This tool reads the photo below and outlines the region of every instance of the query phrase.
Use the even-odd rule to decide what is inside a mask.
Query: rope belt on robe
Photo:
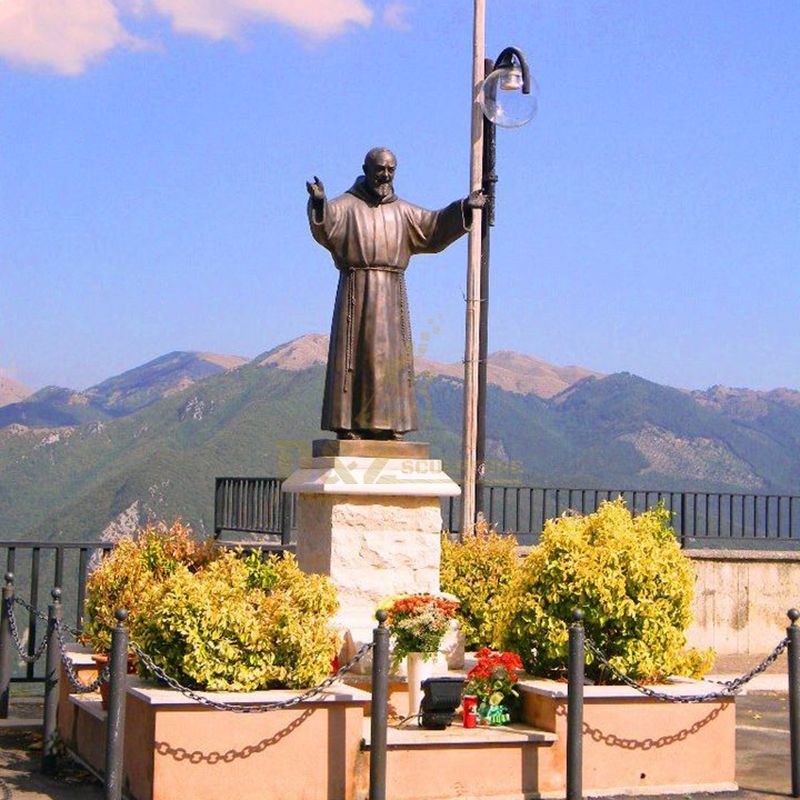
[[[347,302],[345,364],[346,377],[342,391],[347,392],[353,370],[352,361],[353,339],[353,319],[355,311],[355,273],[360,270],[374,270],[395,273],[400,276],[401,286],[400,298],[401,305],[400,312],[401,334],[405,347],[410,350],[410,325],[406,303],[405,268],[389,265],[374,265],[360,266],[346,266],[342,269],[347,270],[346,304]],[[409,371],[409,386],[413,383],[412,373]],[[407,351],[407,358],[411,357]]]

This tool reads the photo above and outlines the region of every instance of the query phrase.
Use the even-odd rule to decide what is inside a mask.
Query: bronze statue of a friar
[[[313,239],[329,250],[340,273],[331,330],[322,415],[322,429],[336,432],[338,439],[402,439],[403,434],[418,429],[411,330],[404,274],[412,255],[440,252],[471,228],[473,208],[483,207],[486,198],[479,191],[438,211],[428,211],[396,197],[393,184],[397,164],[394,154],[386,148],[374,148],[367,153],[362,173],[346,193],[332,200],[327,200],[322,182],[316,177],[306,184],[309,195],[308,214]]]

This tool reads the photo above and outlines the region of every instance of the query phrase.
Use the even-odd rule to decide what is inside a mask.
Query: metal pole
[[[480,280],[482,209],[472,209],[472,224],[469,235],[468,256],[464,377],[464,408],[462,452],[462,474],[463,478],[461,536],[471,535],[475,521],[475,486],[476,464],[478,363],[479,340]],[[470,193],[481,190],[483,146],[483,113],[478,97],[484,73],[485,47],[485,0],[474,0],[472,99],[470,180]]]
[[[490,257],[490,228],[494,223],[494,210],[495,188],[497,177],[495,170],[496,158],[496,125],[482,114],[483,139],[482,187],[487,198],[481,225],[481,265],[479,319],[478,392],[477,401],[476,448],[475,513],[484,513],[483,487],[486,471],[486,429],[488,346],[489,279]],[[484,59],[484,74],[486,78],[493,71],[495,64],[491,59]]]
[[[0,611],[0,719],[8,718],[10,698],[10,687],[12,671],[12,651],[11,634],[9,618],[14,600],[14,573],[8,572],[5,576],[5,585],[2,591],[2,607]]]
[[[45,774],[52,774],[56,772],[57,756],[56,748],[57,742],[57,714],[59,694],[60,653],[57,629],[62,617],[61,594],[61,589],[57,587],[51,591],[52,601],[48,608],[48,613],[45,686],[43,728],[43,748],[42,769]]]
[[[388,710],[389,630],[385,625],[388,615],[384,610],[380,610],[375,614],[379,624],[373,631],[373,644],[371,719],[369,800],[386,800],[386,761]]]
[[[800,627],[796,624],[800,616],[800,611],[793,608],[787,612],[791,623],[787,629],[788,642],[788,670],[790,726],[792,797],[800,797]]]
[[[128,628],[124,625],[129,613],[121,609],[116,611],[117,626],[113,629],[110,659],[110,685],[106,737],[105,780],[105,800],[122,800],[125,711],[127,676]]]
[[[281,543],[284,548],[288,547],[291,542],[292,514],[292,505],[294,495],[282,492],[279,488],[280,495],[281,523]]]
[[[576,609],[573,613],[574,622],[569,628],[568,685],[567,742],[567,781],[566,796],[567,800],[580,800],[582,796],[582,747],[583,727],[584,669],[585,663],[583,613]]]
[[[680,540],[680,546],[685,548],[685,543],[687,527],[687,494],[684,490],[681,494],[681,502],[680,509],[681,507]]]

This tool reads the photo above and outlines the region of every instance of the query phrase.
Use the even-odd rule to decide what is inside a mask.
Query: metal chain
[[[55,627],[57,638],[59,644],[61,660],[65,670],[69,682],[74,690],[79,693],[88,693],[97,691],[101,685],[109,680],[110,674],[110,664],[107,664],[99,673],[96,679],[88,684],[82,683],[74,669],[71,659],[66,651],[66,644],[64,640],[63,630],[69,630],[68,627],[59,622]]]
[[[82,636],[83,632],[81,629],[75,628],[62,621],[60,624],[63,629],[68,633],[73,636],[77,638]]]
[[[769,666],[771,666],[789,645],[789,637],[787,636],[781,641],[766,658],[744,675],[729,681],[714,681],[732,690],[736,691],[759,674],[763,673]]]
[[[31,615],[35,616],[44,621],[48,621],[48,616],[44,613],[27,602],[18,596],[14,596],[13,601],[27,610]]]
[[[718,682],[726,688],[721,691],[707,693],[699,695],[673,695],[651,689],[636,682],[610,663],[603,653],[587,635],[585,642],[587,647],[597,658],[615,677],[631,688],[651,698],[668,702],[688,704],[706,702],[719,699],[728,699],[735,694],[747,683],[774,663],[787,647],[789,642],[788,637],[784,638],[763,661],[743,676],[726,682]]]
[[[25,647],[21,640],[18,629],[13,607],[8,606],[8,620],[12,641],[20,659],[27,664],[34,664],[44,654],[49,638],[49,632],[46,631],[38,647],[32,655],[28,655],[25,651]]]
[[[373,643],[364,644],[349,663],[342,666],[333,674],[324,680],[318,685],[289,700],[264,704],[233,704],[213,700],[182,685],[176,680],[165,673],[134,641],[129,644],[133,651],[146,668],[151,672],[161,681],[185,696],[204,706],[220,710],[241,713],[262,713],[294,707],[320,694],[357,665],[373,647]]]

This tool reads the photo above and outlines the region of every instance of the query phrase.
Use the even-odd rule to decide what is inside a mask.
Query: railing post
[[[385,610],[379,610],[376,614],[378,624],[373,633],[373,644],[371,719],[369,800],[386,800],[386,759],[388,712],[388,682],[389,660],[389,631],[385,624],[388,616]]]
[[[109,661],[110,671],[109,705],[107,719],[105,770],[105,800],[122,800],[125,711],[127,680],[128,628],[124,624],[128,616],[128,611],[120,609],[115,614],[118,623],[112,632],[111,652]]]
[[[687,527],[687,495],[686,491],[682,491],[681,494],[680,512],[681,516],[680,531],[680,544],[682,548],[685,547],[685,543]]]
[[[12,672],[12,651],[11,634],[9,618],[14,600],[14,573],[8,572],[5,576],[5,583],[2,593],[2,606],[0,610],[0,719],[8,718],[10,699],[10,688]]]
[[[284,493],[279,488],[281,501],[280,505],[281,513],[281,543],[284,548],[288,546],[291,542],[292,514],[292,509],[293,495],[288,493]]]
[[[52,774],[56,771],[57,757],[56,747],[57,743],[57,717],[59,686],[60,654],[57,628],[62,618],[61,589],[57,587],[51,591],[52,601],[48,608],[48,614],[45,685],[43,728],[43,746],[42,769],[45,774]]]
[[[793,608],[787,612],[791,623],[787,629],[788,645],[788,669],[791,755],[791,780],[793,797],[800,797],[800,627],[796,624],[800,616],[800,611]]]
[[[585,634],[582,622],[584,617],[582,611],[576,610],[572,613],[574,621],[569,630],[568,677],[567,742],[567,767],[566,796],[567,800],[580,800],[582,796],[582,752],[584,681],[585,656],[584,645]]]

